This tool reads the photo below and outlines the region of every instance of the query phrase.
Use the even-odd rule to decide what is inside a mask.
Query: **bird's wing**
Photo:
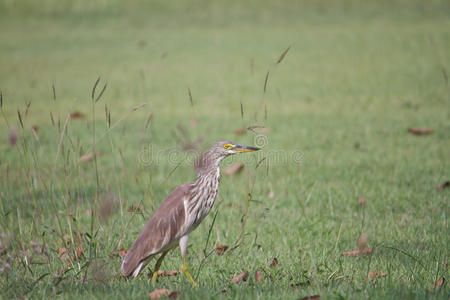
[[[124,276],[129,276],[139,265],[143,261],[158,253],[175,241],[180,238],[183,230],[183,226],[185,222],[185,210],[184,201],[189,195],[191,183],[186,183],[173,190],[169,195],[155,212],[145,226],[131,248],[127,253],[122,264],[122,272]]]

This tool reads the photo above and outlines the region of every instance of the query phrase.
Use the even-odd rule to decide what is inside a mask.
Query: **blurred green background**
[[[0,281],[5,298],[14,297],[145,297],[154,289],[146,275],[129,282],[118,279],[121,258],[113,253],[130,247],[148,217],[174,187],[195,178],[186,150],[202,151],[221,139],[249,145],[264,142],[264,150],[256,156],[236,157],[224,163],[224,167],[241,160],[246,164],[243,173],[222,178],[217,218],[210,217],[190,236],[189,263],[202,288],[193,290],[183,276],[161,278],[156,288],[180,289],[182,298],[296,298],[319,294],[324,298],[449,298],[449,287],[435,288],[435,281],[448,275],[448,189],[435,189],[449,178],[450,120],[449,100],[450,30],[450,1],[318,1],[170,1],[2,0],[0,4],[0,88],[3,100],[0,133],[0,195],[2,199],[1,269]],[[94,162],[80,163],[79,158],[92,151],[93,119],[91,94],[96,78],[101,77],[96,94],[107,83],[105,93],[95,105],[95,116],[99,179],[97,187]],[[353,258],[343,257],[342,252],[357,249],[356,241],[362,232],[367,233],[374,255]],[[244,244],[220,257],[214,253],[216,229],[220,232],[220,243],[232,246],[242,232],[242,216],[246,216]],[[180,257],[177,249],[164,261],[163,269],[179,269]],[[251,275],[247,282],[236,285],[230,279],[246,269]],[[410,127],[432,129],[431,135],[415,136],[406,132]],[[365,279],[369,271],[385,271],[389,276],[373,280]],[[235,130],[258,124],[266,128],[237,134]],[[252,199],[246,212],[248,187],[255,177]],[[70,265],[63,260],[60,248],[70,251]],[[263,271],[263,280],[257,283],[253,275],[256,270]],[[109,131],[105,111],[110,112],[113,129]],[[280,261],[276,269],[268,265],[274,256]],[[77,112],[82,118],[67,119],[67,114]],[[76,249],[85,249],[84,258],[77,258]],[[109,202],[112,207],[104,217],[102,212]],[[290,47],[282,62],[277,63],[283,52]],[[34,243],[46,251],[34,251]],[[301,152],[301,162],[292,156]],[[213,253],[205,258],[204,249]]]

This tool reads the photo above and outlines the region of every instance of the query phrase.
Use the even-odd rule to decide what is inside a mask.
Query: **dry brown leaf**
[[[96,157],[97,158],[101,157],[103,155],[100,153],[89,153],[84,155],[79,158],[79,163],[81,163],[91,161]]]
[[[11,146],[15,146],[17,142],[17,135],[16,130],[12,128],[12,129],[9,130],[8,137],[9,142]]]
[[[71,265],[70,257],[69,252],[66,248],[62,247],[61,246],[58,250],[58,252],[60,256],[61,260],[65,261],[68,265]]]
[[[60,255],[61,256],[65,254],[67,254],[68,251],[67,250],[65,247],[60,247],[58,250],[58,252]]]
[[[218,245],[215,250],[216,250],[216,251],[218,255],[222,255],[229,247],[228,245]]]
[[[358,200],[360,207],[365,207],[366,205],[365,198],[362,196],[361,195],[358,199]]]
[[[75,255],[77,259],[83,259],[84,257],[84,253],[86,249],[84,248],[79,248],[75,250]]]
[[[358,256],[367,254],[371,254],[372,252],[372,248],[367,248],[360,250],[356,250],[345,252],[343,252],[343,255],[346,256]]]
[[[262,278],[262,275],[261,270],[260,272],[259,270],[255,272],[255,282],[260,282]]]
[[[158,270],[157,273],[159,277],[171,276],[175,276],[181,273],[179,272],[181,271],[176,270],[162,271],[164,270]],[[153,276],[153,272],[152,274],[151,272],[147,274],[148,277],[152,277]]]
[[[75,111],[70,113],[70,118],[73,120],[80,119],[84,119],[85,117],[86,116],[82,113],[78,111]]]
[[[277,267],[278,265],[278,260],[277,258],[273,258],[270,263],[269,266],[272,267]]]
[[[315,295],[311,296],[307,296],[302,298],[297,299],[300,300],[316,300],[320,299],[320,295]]]
[[[236,276],[232,278],[232,280],[234,283],[238,283],[242,281],[244,282],[247,281],[248,277],[248,271],[244,271],[246,272],[242,272],[241,274],[237,275]]]
[[[446,188],[450,187],[450,181],[446,181],[444,182],[437,187],[438,190],[442,190]]]
[[[358,248],[361,252],[362,251],[366,248],[368,241],[368,236],[367,234],[363,232],[358,238],[357,243]]]
[[[234,175],[235,174],[239,174],[237,173],[241,172],[244,167],[244,164],[241,162],[234,164],[224,170],[224,174],[228,176]]]
[[[143,205],[136,205],[132,204],[131,206],[127,208],[127,212],[133,212],[137,213],[138,212],[142,212],[144,209]]]
[[[175,276],[181,273],[180,272],[179,270],[170,270],[166,272],[166,276]]]
[[[440,279],[436,281],[435,286],[435,288],[441,288],[445,283],[445,278],[444,277],[440,278]]]
[[[410,128],[409,127],[408,132],[415,135],[425,135],[432,134],[434,131],[432,129],[424,128]]]
[[[246,133],[246,129],[242,127],[237,129],[234,131],[234,134],[239,135],[245,134]]]
[[[121,257],[125,257],[125,256],[128,251],[129,250],[121,249],[117,251],[119,252],[118,253]]]
[[[178,291],[171,291],[167,289],[157,289],[159,290],[155,290],[149,293],[149,298],[152,299],[159,299],[167,297],[172,298],[177,298],[180,294],[180,292]]]
[[[368,275],[365,277],[372,280],[373,279],[381,277],[386,277],[388,274],[381,271],[375,270],[377,271],[369,272]]]

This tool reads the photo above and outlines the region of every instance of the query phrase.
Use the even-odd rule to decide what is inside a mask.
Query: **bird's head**
[[[215,153],[219,154],[224,157],[235,154],[239,153],[252,152],[260,150],[260,148],[248,146],[243,146],[235,144],[229,141],[221,141],[212,146],[210,150],[211,151]]]
[[[221,160],[228,156],[239,153],[252,152],[260,150],[259,148],[255,147],[247,146],[243,146],[235,144],[229,141],[220,141],[212,146],[209,150],[204,153],[195,163],[195,168],[196,166],[197,171],[207,170],[211,167],[218,166]]]

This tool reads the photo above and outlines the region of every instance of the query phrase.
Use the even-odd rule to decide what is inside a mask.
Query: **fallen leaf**
[[[315,295],[311,296],[307,296],[302,298],[297,299],[300,300],[315,300],[320,299],[320,295]]]
[[[59,256],[60,254],[61,259],[65,260],[69,257],[68,252],[68,250],[64,247],[60,247],[58,250]]]
[[[235,174],[239,174],[237,173],[241,172],[244,167],[244,164],[241,162],[234,164],[224,170],[224,174],[228,176],[234,175]]]
[[[222,255],[229,247],[228,245],[218,245],[215,250],[216,250],[216,251],[218,255]]]
[[[175,276],[181,273],[179,272],[181,271],[175,270],[170,270],[166,272],[166,276]]]
[[[366,276],[367,278],[372,280],[373,279],[380,277],[386,277],[388,274],[381,271],[380,271],[376,270],[378,271],[369,272],[367,276]]]
[[[131,206],[127,208],[127,212],[142,212],[144,209],[143,205],[133,205],[135,204],[131,205]]]
[[[175,276],[181,273],[179,272],[181,271],[176,270],[162,271],[164,270],[158,270],[157,273],[159,277],[171,276]],[[152,277],[153,275],[153,273],[151,272],[147,274],[147,277]]]
[[[446,188],[450,187],[450,181],[446,181],[444,182],[437,187],[438,190],[442,190]]]
[[[248,277],[248,272],[246,271],[244,272],[240,273],[242,274],[236,275],[236,276],[232,278],[232,280],[234,283],[238,283],[242,281],[244,282],[247,281]]]
[[[128,250],[127,250],[122,249],[118,250],[118,252],[121,257],[125,257],[125,256],[128,251]]]
[[[237,129],[234,131],[234,134],[239,135],[245,134],[246,133],[246,129],[242,127]]]
[[[80,119],[84,119],[85,117],[86,116],[82,113],[78,111],[75,111],[70,113],[70,118],[73,120]]]
[[[371,254],[372,252],[372,248],[367,248],[360,250],[356,250],[345,252],[343,252],[343,255],[346,256],[358,256],[367,254]]]
[[[79,163],[81,163],[91,161],[96,157],[97,158],[101,157],[103,155],[100,153],[89,153],[84,155],[79,158]]]
[[[75,250],[75,255],[77,259],[83,259],[84,257],[84,253],[86,249],[84,248],[77,248],[79,249]]]
[[[149,293],[149,298],[152,299],[160,299],[166,297],[173,298],[177,298],[180,294],[180,292],[178,291],[171,291],[167,289],[157,289],[159,290],[155,290]]]
[[[8,135],[9,142],[11,146],[15,146],[17,142],[17,134],[15,129],[10,129]]]
[[[432,129],[424,128],[410,128],[409,127],[408,132],[415,135],[427,135],[433,133],[433,131]]]
[[[260,282],[262,278],[262,276],[261,271],[256,271],[255,274],[255,280],[256,282]]]
[[[363,232],[358,238],[357,243],[358,248],[361,252],[362,251],[367,248],[366,247],[368,242],[368,236],[367,234]]]
[[[366,205],[365,198],[362,196],[361,195],[358,199],[358,200],[360,207],[365,207]]]
[[[436,281],[435,286],[435,288],[439,288],[443,286],[445,283],[445,278],[443,277],[441,278],[440,279]]]
[[[60,256],[61,260],[65,261],[68,265],[71,265],[70,257],[69,252],[66,248],[62,247],[61,246],[58,250],[58,252]]]
[[[269,265],[271,267],[277,267],[278,265],[278,260],[277,258],[273,258]]]

